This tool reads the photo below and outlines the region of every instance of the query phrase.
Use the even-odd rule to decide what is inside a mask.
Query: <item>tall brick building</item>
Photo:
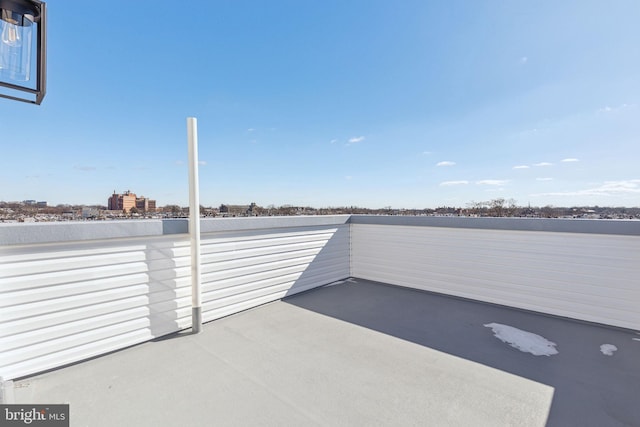
[[[122,211],[125,213],[129,213],[133,207],[140,211],[152,211],[156,209],[156,201],[143,197],[137,197],[136,194],[127,191],[123,194],[119,194],[115,192],[109,197],[107,206],[109,210],[115,210]]]

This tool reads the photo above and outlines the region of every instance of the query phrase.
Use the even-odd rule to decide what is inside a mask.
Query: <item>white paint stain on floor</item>
[[[614,352],[618,350],[618,349],[615,345],[609,344],[603,344],[600,346],[600,350],[604,355],[611,356],[612,356]]]
[[[530,353],[536,356],[549,356],[558,354],[558,350],[555,348],[556,344],[539,335],[506,325],[495,323],[490,323],[483,325],[492,329],[495,337],[515,348],[523,352]]]

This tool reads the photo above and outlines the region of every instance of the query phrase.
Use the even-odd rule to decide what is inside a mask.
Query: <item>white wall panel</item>
[[[141,342],[189,327],[191,322],[189,250],[186,236],[173,236],[164,237],[151,236],[142,238],[7,246],[0,248],[0,375],[5,379],[14,378],[53,368]]]
[[[117,239],[83,239],[78,241],[53,243],[54,238],[79,237],[74,224],[9,227],[5,246],[0,246],[0,376],[5,380],[28,375],[78,361],[162,336],[191,326],[191,288],[189,242],[186,234],[157,235],[159,227],[147,223],[138,231],[132,222],[123,225],[134,234],[154,233],[134,238],[121,238],[121,224],[105,224],[106,229],[117,227]],[[203,320],[215,319],[349,276],[349,227],[342,218],[295,218],[296,227],[281,227],[288,221],[281,219],[207,221],[202,240]],[[98,224],[87,227],[79,226],[101,237],[108,235]],[[172,222],[168,230],[181,230],[179,222]],[[227,231],[211,232],[218,225]],[[43,243],[38,243],[40,231],[44,233]],[[268,228],[269,224],[279,224],[278,228]],[[235,226],[244,230],[229,231]]]
[[[202,264],[203,320],[208,321],[228,315],[341,279],[349,277],[349,225],[343,224],[305,227],[220,232],[204,234],[202,238]]]
[[[640,330],[640,237],[632,224],[596,225],[600,233],[611,229],[619,234],[592,234],[576,232],[587,223],[552,222],[573,232],[506,230],[502,222],[465,222],[456,227],[385,224],[384,221],[406,221],[392,217],[363,218],[348,223],[345,217],[211,219],[203,221],[202,262],[203,320],[209,321],[351,276]],[[182,223],[178,220],[164,224],[142,223],[140,231],[133,224],[106,224],[107,229],[115,228],[115,239],[103,239],[110,234],[98,225],[79,227],[100,237],[82,236],[82,240],[52,242],[82,235],[74,226],[19,225],[0,232],[0,376],[5,380],[40,372],[132,345],[191,326],[191,290],[189,242]],[[548,226],[546,222],[512,222],[519,227]],[[140,237],[121,238],[126,231]],[[484,223],[497,229],[483,229]],[[46,236],[39,242],[40,231]]]
[[[352,275],[356,277],[547,313],[562,316],[640,330],[640,237],[633,235],[618,235],[533,231],[499,230],[418,226],[352,224]]]

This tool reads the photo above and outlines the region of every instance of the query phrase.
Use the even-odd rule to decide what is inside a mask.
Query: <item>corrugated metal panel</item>
[[[321,226],[211,233],[202,236],[202,266],[203,320],[208,321],[276,300],[292,294],[348,277],[349,273],[349,225],[344,225]]]
[[[66,243],[2,247],[0,261],[0,375],[6,380],[53,368],[138,343],[188,327],[191,323],[189,249],[186,237],[173,236]]]
[[[409,226],[352,224],[352,276],[531,310],[638,330],[640,325],[640,238],[635,236],[546,232],[466,229]]]

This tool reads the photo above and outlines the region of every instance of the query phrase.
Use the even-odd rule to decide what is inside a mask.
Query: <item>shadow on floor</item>
[[[630,331],[581,322],[500,306],[482,303],[358,279],[350,279],[341,284],[321,288],[286,298],[283,302],[402,339],[551,386],[555,391],[547,426],[640,426],[640,406],[637,401],[640,390],[640,341],[636,340],[640,335]],[[512,347],[494,337],[492,330],[483,325],[491,323],[499,323],[537,334],[557,344],[558,354],[550,356],[535,356]],[[613,344],[619,349],[610,357],[600,351],[601,344]]]

